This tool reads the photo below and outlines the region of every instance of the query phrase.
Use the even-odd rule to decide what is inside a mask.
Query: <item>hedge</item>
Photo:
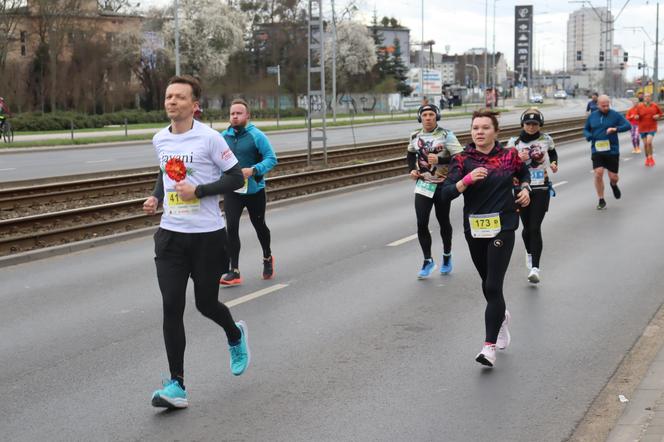
[[[123,125],[126,118],[127,124],[156,123],[167,123],[168,119],[164,111],[152,111],[127,110],[117,112],[97,115],[93,115],[71,112],[43,113],[27,113],[19,114],[11,118],[11,122],[16,132],[30,131],[69,130],[72,120],[75,129],[98,128],[113,125]],[[228,110],[210,109],[204,109],[203,117],[205,121],[212,119],[217,121],[222,120],[228,120]],[[265,119],[275,119],[277,114],[275,109],[254,109],[252,113],[252,118]],[[304,117],[306,113],[304,109],[298,108],[280,109],[280,118],[295,117]]]

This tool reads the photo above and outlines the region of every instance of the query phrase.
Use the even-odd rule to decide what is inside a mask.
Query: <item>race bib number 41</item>
[[[190,200],[185,201],[180,198],[177,192],[173,191],[169,191],[166,196],[168,203],[168,214],[177,215],[182,215],[194,213],[200,211],[200,200],[197,198]]]
[[[603,140],[601,141],[596,141],[595,144],[595,150],[598,152],[605,152],[610,150],[610,144],[609,140]]]
[[[474,215],[469,215],[469,220],[472,238],[494,238],[501,230],[501,222],[499,213],[494,213],[490,214]]]

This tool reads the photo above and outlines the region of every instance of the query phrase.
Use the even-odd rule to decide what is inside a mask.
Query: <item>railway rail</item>
[[[151,192],[157,175],[153,167],[103,174],[86,175],[34,181],[29,184],[19,182],[4,184],[0,191],[0,257],[35,249],[47,247],[158,225],[160,213],[149,217],[141,211],[145,196]],[[319,163],[307,168],[307,154],[280,155],[280,164],[266,181],[270,202],[400,175],[407,173],[404,140],[400,140],[328,150],[328,162],[331,167],[323,168]],[[548,123],[547,130],[558,143],[579,139],[581,132],[579,118]],[[520,128],[512,127],[501,130],[503,140],[517,132]],[[461,144],[469,142],[469,133],[458,133]],[[314,164],[322,159],[322,153],[317,152],[311,157]]]

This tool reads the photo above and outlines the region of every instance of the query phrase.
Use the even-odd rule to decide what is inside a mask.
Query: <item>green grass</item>
[[[153,134],[142,134],[116,135],[96,137],[76,137],[76,134],[93,132],[105,129],[76,130],[74,140],[68,139],[29,141],[14,142],[12,143],[0,143],[0,149],[5,148],[43,147],[54,146],[84,145],[131,141],[143,141],[152,139]],[[365,124],[392,122],[414,121],[415,117],[414,114],[411,116],[401,116],[392,118],[385,116],[379,118],[362,120],[355,120],[354,125]],[[261,127],[260,129],[265,132],[269,132],[288,129],[303,129],[307,127],[303,122],[296,124],[282,124],[278,127],[274,125]],[[444,118],[449,118],[472,115],[472,111],[460,111],[444,114]],[[327,120],[327,127],[337,127],[350,126],[350,121],[338,121],[334,124],[331,118]],[[129,126],[132,128],[152,128],[159,129],[165,126],[163,124],[141,124]],[[52,131],[48,132],[21,132],[21,134],[64,133],[70,133],[67,131]],[[496,111],[501,112],[507,111],[507,109],[500,108],[496,108]],[[315,129],[321,127],[321,124],[314,124]],[[300,117],[295,120],[302,120]],[[125,128],[118,128],[119,131]]]

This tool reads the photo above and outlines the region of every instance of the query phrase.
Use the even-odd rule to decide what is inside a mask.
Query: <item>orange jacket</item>
[[[662,111],[658,105],[652,102],[648,106],[644,103],[640,103],[637,107],[637,113],[639,117],[638,121],[639,131],[640,133],[649,132],[657,132],[657,122],[652,116],[657,115],[662,116]]]
[[[634,118],[638,114],[637,109],[638,105],[639,104],[635,105],[626,112],[625,116],[628,121],[633,125],[638,125],[638,120]]]

